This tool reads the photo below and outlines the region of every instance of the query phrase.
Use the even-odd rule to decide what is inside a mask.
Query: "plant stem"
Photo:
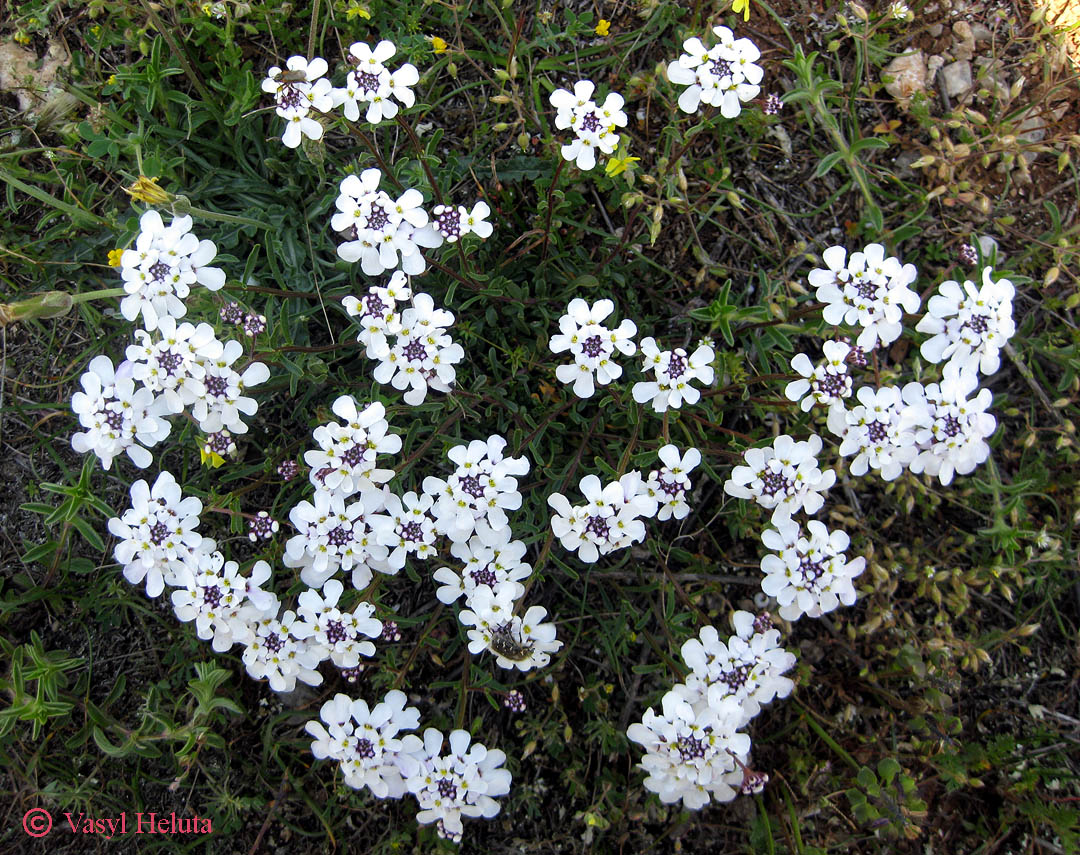
[[[71,300],[72,304],[77,304],[97,299],[103,299],[115,297],[123,297],[127,293],[123,287],[115,287],[71,295]]]
[[[404,117],[400,111],[396,115],[396,121],[405,131],[408,136],[415,151],[418,159],[426,175],[434,197],[437,204],[441,205],[443,204],[440,191],[432,173],[425,159],[425,153],[419,139],[410,124]]]
[[[542,247],[542,260],[546,258],[550,234],[550,230],[552,215],[553,195],[560,176],[566,162],[560,155],[559,163],[555,172],[548,190],[546,219]]]

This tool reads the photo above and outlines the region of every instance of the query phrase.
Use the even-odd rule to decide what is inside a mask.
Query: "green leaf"
[[[836,165],[840,163],[844,156],[842,152],[833,152],[823,157],[813,173],[813,178],[821,178],[835,167]]]

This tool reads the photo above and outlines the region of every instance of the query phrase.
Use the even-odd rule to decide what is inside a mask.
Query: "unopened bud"
[[[73,305],[73,299],[69,293],[58,291],[51,291],[11,304],[0,304],[0,328],[15,322],[36,319],[60,317],[68,313]]]

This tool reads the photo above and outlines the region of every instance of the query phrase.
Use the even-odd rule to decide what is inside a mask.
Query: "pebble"
[[[941,69],[942,81],[946,94],[952,98],[958,98],[971,90],[973,82],[971,63],[965,60],[959,60],[946,65]]]

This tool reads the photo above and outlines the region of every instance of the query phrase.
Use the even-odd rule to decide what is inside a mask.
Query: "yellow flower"
[[[440,37],[436,36],[431,37],[432,48],[435,54],[445,53],[448,47],[448,43]]]
[[[600,19],[594,30],[597,35],[604,37],[608,36],[611,22],[605,19]]]
[[[119,267],[121,264],[121,257],[124,250],[120,248],[115,248],[117,249],[110,250],[108,254],[108,262],[110,267]]]
[[[224,458],[216,452],[212,451],[205,445],[200,445],[200,461],[202,465],[208,465],[215,469],[221,467],[225,462]]]
[[[174,197],[163,189],[159,187],[157,183],[159,179],[156,177],[150,178],[140,175],[130,188],[124,188],[125,192],[134,199],[152,205],[162,205],[169,204]]]
[[[367,8],[353,0],[350,1],[346,14],[347,21],[357,17],[367,20],[371,20],[371,15]]]
[[[732,11],[736,14],[743,13],[744,21],[748,21],[750,16],[750,11],[749,0],[732,0]]]
[[[110,74],[106,82],[109,85],[114,85],[116,82],[116,74]]]
[[[626,152],[625,148],[621,148],[616,155],[609,158],[605,165],[605,171],[607,175],[613,177],[626,171],[631,163],[639,161],[640,158],[631,156]]]
[[[30,40],[29,35],[21,31],[17,31],[13,37],[16,42],[20,44],[25,45],[29,44]]]

